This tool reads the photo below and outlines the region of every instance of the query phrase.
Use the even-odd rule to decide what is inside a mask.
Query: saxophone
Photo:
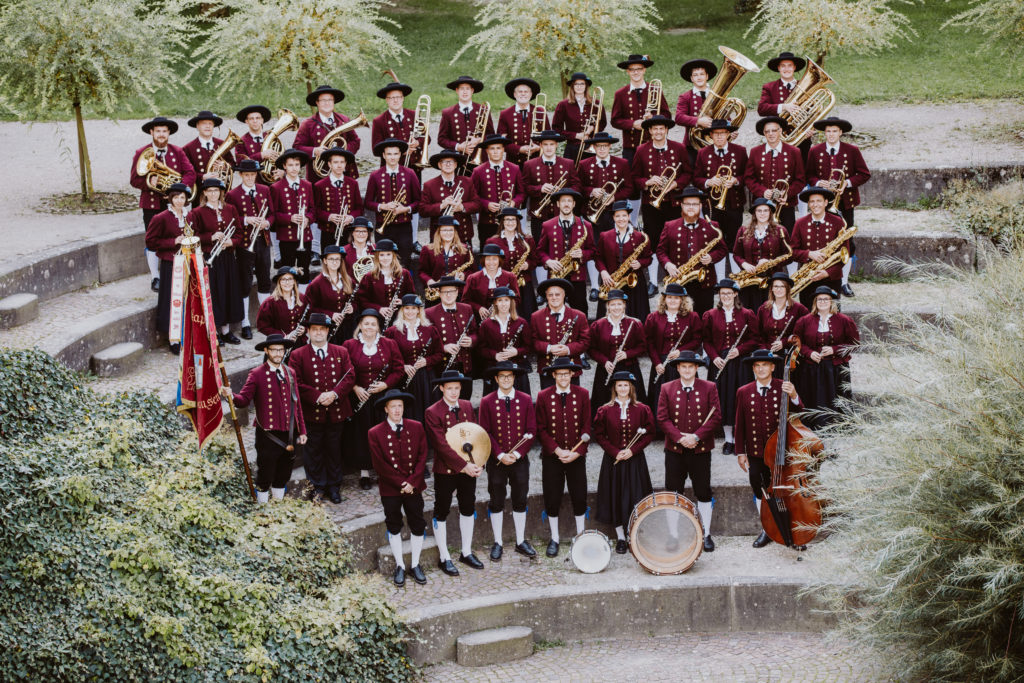
[[[599,290],[599,299],[606,300],[609,292],[613,289],[623,289],[626,287],[632,288],[636,286],[638,282],[638,277],[636,272],[630,267],[633,261],[637,260],[644,249],[649,243],[649,236],[642,232],[643,240],[622,263],[611,276],[614,282],[610,285],[602,284]]]
[[[756,266],[752,273],[742,269],[734,273],[728,275],[741,289],[755,285],[762,289],[766,289],[768,285],[768,276],[773,273],[775,268],[790,259],[792,255],[792,250],[787,241],[782,240],[787,249],[787,253],[781,255],[762,264]]]
[[[663,281],[663,285],[676,284],[683,286],[695,280],[705,284],[708,270],[701,266],[700,261],[704,255],[709,254],[723,239],[723,235],[715,223],[710,223],[718,236],[711,240],[706,246],[696,253],[684,264],[680,266],[675,277],[667,276]]]
[[[526,269],[528,258],[531,252],[531,249],[528,242],[524,239],[523,241],[525,248],[524,252],[513,266],[511,271],[513,275],[517,276],[517,280],[519,287],[524,287],[526,283],[525,278],[521,273]]]
[[[812,275],[819,270],[825,270],[834,265],[848,262],[850,258],[848,250],[843,244],[856,234],[857,230],[856,226],[848,228],[844,219],[842,228],[836,237],[819,250],[825,253],[826,257],[822,264],[811,260],[801,266],[792,276],[793,284],[791,294],[795,295],[813,282]]]
[[[569,255],[574,250],[582,247],[588,235],[585,229],[584,233],[577,242],[566,251],[565,255],[558,260],[558,270],[553,271],[553,276],[562,278],[567,277],[579,270],[580,262]]]
[[[431,301],[436,301],[439,297],[439,292],[438,288],[431,286],[427,286],[424,291],[424,299]],[[468,261],[446,274],[446,277],[453,277],[457,274],[466,271],[473,263],[472,256]]]

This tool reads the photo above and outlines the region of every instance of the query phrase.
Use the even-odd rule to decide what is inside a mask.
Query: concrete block
[[[89,370],[92,355],[101,350],[118,343],[127,341],[138,342],[148,349],[156,343],[156,308],[154,300],[147,300],[103,312],[63,329],[45,341],[42,348],[71,369],[81,371]]]
[[[101,283],[108,283],[127,278],[148,273],[148,266],[144,254],[145,245],[144,238],[144,232],[136,228],[106,236],[101,240],[97,240],[98,254],[98,275],[97,280]]]
[[[533,629],[521,626],[511,626],[480,631],[463,635],[457,639],[457,661],[460,666],[479,667],[522,659],[533,654]]]
[[[985,167],[961,166],[945,166],[924,168],[872,169],[872,180],[860,188],[863,205],[877,207],[889,202],[916,202],[923,197],[934,197],[939,195],[947,186],[951,180],[981,177],[994,181],[1004,180],[1019,172],[1019,167],[1008,165],[994,165]]]
[[[38,308],[39,296],[31,293],[18,293],[0,299],[0,329],[10,329],[27,323],[38,317]]]
[[[31,255],[32,261],[26,265],[17,264],[4,268],[0,268],[0,297],[25,292],[37,294],[44,301],[93,284],[98,278],[98,248],[95,244],[79,242],[69,244],[42,251]]]
[[[876,260],[884,257],[895,258],[910,262],[936,261],[963,268],[969,268],[973,266],[976,250],[973,242],[958,234],[946,232],[894,232],[872,230],[856,236],[856,254],[853,271],[867,275],[884,275],[888,273],[876,265]]]
[[[92,355],[90,365],[92,372],[101,377],[112,377],[125,375],[136,369],[143,361],[144,348],[142,344],[137,342],[122,342],[108,347]]]
[[[439,559],[439,551],[434,536],[427,536],[421,553],[420,564],[425,570],[436,567]],[[393,574],[396,564],[389,544],[377,548],[377,565],[382,574],[389,577]],[[404,561],[406,569],[411,569],[411,546],[410,541],[406,539],[402,543]]]

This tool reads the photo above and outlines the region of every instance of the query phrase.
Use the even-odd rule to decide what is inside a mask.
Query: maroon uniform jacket
[[[334,214],[342,214],[342,204],[346,204],[346,213],[351,216],[361,216],[363,212],[363,201],[359,190],[358,183],[354,178],[346,176],[342,179],[342,187],[337,187],[330,175],[317,181],[314,185],[313,190],[316,221],[322,231],[335,231],[336,225],[329,222],[329,215]]]
[[[219,214],[207,205],[202,206],[192,209],[185,220],[192,226],[195,236],[200,238],[203,251],[208,254],[214,243],[212,237],[216,232],[224,232],[233,221],[236,230],[225,250],[234,249],[242,243],[242,232],[239,225],[240,219],[234,207],[225,202]]]
[[[241,136],[241,141],[234,149],[236,160],[239,161],[247,159],[252,159],[262,163],[262,144],[268,133],[266,130],[261,135],[258,142],[249,130]],[[260,182],[260,177],[258,174],[256,182]]]
[[[703,148],[698,152],[693,171],[693,183],[707,194],[710,190],[706,182],[715,177],[720,167],[724,165],[730,166],[733,176],[740,184],[731,187],[727,190],[725,208],[729,210],[742,210],[746,203],[746,196],[744,191],[744,181],[747,164],[747,152],[745,148],[737,144],[727,143],[723,157],[719,157],[717,148],[713,145],[709,145]]]
[[[570,144],[578,144],[582,141],[576,139],[576,135],[582,132],[591,107],[590,103],[587,103],[582,113],[574,97],[571,101],[567,99],[561,100],[556,104],[552,120],[552,129],[560,133],[566,137]],[[591,134],[602,131],[606,128],[608,119],[605,109],[602,107],[599,117],[596,131],[592,131]]]
[[[165,198],[163,194],[151,190],[147,185],[145,176],[141,176],[136,173],[136,167],[140,156],[148,148],[152,148],[153,144],[148,144],[135,151],[132,161],[130,176],[130,185],[141,191],[139,202],[139,208],[146,210],[159,210],[164,208]],[[191,187],[196,184],[196,173],[182,148],[169,144],[167,144],[163,163],[182,175],[181,182]]]
[[[336,313],[341,313],[352,297],[352,293],[346,293],[339,278],[337,290],[329,279],[321,272],[308,284],[305,296],[313,312],[331,316]],[[355,302],[352,307],[355,308]]]
[[[591,406],[589,393],[584,387],[570,385],[564,403],[555,385],[544,389],[538,395],[535,408],[542,456],[553,456],[556,448],[571,449],[578,444],[583,434],[591,434]],[[583,443],[574,449],[582,457],[586,457],[588,444]]]
[[[827,363],[830,359],[833,365],[840,365],[849,364],[851,351],[859,342],[859,331],[855,322],[849,317],[840,313],[830,314],[828,321],[828,331],[823,332],[819,331],[819,316],[814,313],[808,313],[797,320],[794,333],[800,337],[802,344],[800,351],[805,363],[813,363],[810,359],[811,352],[820,352],[823,347],[830,345],[833,349],[833,355],[822,360]]]
[[[791,93],[780,78],[763,85],[761,95],[758,103],[757,110],[758,115],[762,117],[779,115],[778,105],[784,103]],[[798,79],[794,79],[792,84],[795,88]]]
[[[434,453],[434,461],[433,470],[435,474],[449,475],[460,473],[467,463],[463,456],[458,453],[447,444],[446,433],[450,427],[463,422],[476,422],[475,414],[472,404],[469,400],[458,399],[457,406],[458,415],[453,414],[449,406],[443,398],[424,410],[424,426],[426,430],[428,442]]]
[[[432,240],[437,224],[436,220],[442,213],[441,201],[453,194],[458,186],[463,187],[462,203],[465,211],[453,214],[459,224],[456,230],[464,244],[471,245],[474,233],[473,214],[481,211],[481,205],[477,198],[475,189],[469,177],[457,175],[453,179],[451,187],[447,187],[440,175],[427,181],[423,185],[419,207],[419,216],[431,218],[429,235]]]
[[[661,385],[658,406],[658,426],[665,435],[665,448],[667,452],[680,453],[685,449],[679,442],[683,434],[696,434],[698,441],[694,453],[710,453],[714,446],[714,436],[723,419],[716,383],[695,378],[691,391],[686,391],[679,378]]]
[[[304,214],[307,218],[308,222],[301,241],[306,242],[312,241],[312,232],[311,225],[315,220],[315,205],[313,195],[312,185],[309,181],[301,179],[297,181],[299,185],[297,189],[293,188],[292,182],[285,176],[271,185],[271,201],[273,216],[271,220],[272,226],[281,242],[299,242],[299,226],[291,220],[292,215],[299,213],[300,209],[304,203]]]
[[[313,150],[320,145],[329,132],[345,123],[349,122],[349,118],[337,112],[332,112],[332,119],[331,123],[324,123],[319,112],[301,122],[294,139],[292,147],[308,154],[311,159],[315,160]],[[345,149],[356,155],[360,147],[360,140],[355,130],[350,130],[344,135]],[[307,165],[307,179],[315,181],[322,177],[313,169],[314,164],[312,162]],[[346,167],[346,175],[353,177],[358,177],[358,170],[355,164]]]
[[[365,355],[363,348],[363,342],[357,338],[346,340],[342,346],[347,351],[352,364],[355,378],[353,385],[368,388],[375,380],[384,382],[388,388],[395,388],[405,375],[401,354],[395,341],[381,335],[378,339],[376,353],[370,356]],[[384,394],[372,395],[370,400],[374,401]],[[383,370],[383,378],[379,379]]]
[[[485,271],[481,269],[471,273],[467,278],[462,297],[462,301],[473,306],[474,311],[478,311],[482,307],[489,307],[491,289],[488,276]],[[509,270],[501,269],[495,280],[497,287],[509,287],[519,299],[519,289],[517,279]]]
[[[426,489],[425,479],[427,450],[427,442],[423,425],[415,420],[403,419],[401,433],[397,436],[387,419],[371,428],[368,433],[368,441],[373,466],[378,475],[379,492],[381,496],[400,496],[403,485],[407,483],[413,487],[415,495],[421,493]]]
[[[590,327],[590,354],[596,362],[602,365],[613,359],[623,340],[622,335],[629,333],[624,349],[627,357],[620,365],[636,360],[646,353],[647,347],[646,337],[643,323],[635,318],[625,316],[620,322],[619,335],[614,335],[612,324],[607,318],[602,318],[593,322]]]
[[[566,332],[570,332],[566,343],[569,348],[569,356],[575,364],[580,364],[580,355],[590,348],[590,327],[585,313],[571,308],[567,304],[563,307],[561,319],[557,322],[549,307],[545,305],[531,315],[529,334],[538,363],[537,370],[541,371],[551,363],[553,357],[548,355],[547,350],[548,346],[560,343]]]
[[[294,308],[288,309],[287,301],[270,296],[260,305],[256,322],[257,330],[264,335],[279,334],[286,335],[296,328],[304,315],[307,304],[302,294],[297,294],[297,303]]]
[[[679,95],[676,106],[674,120],[678,125],[686,127],[682,141],[684,145],[689,145],[691,130],[696,127],[699,113],[705,101],[705,97],[696,93],[695,88],[691,88]],[[710,90],[709,86],[706,90]]]
[[[777,180],[785,180],[789,182],[786,206],[795,207],[800,193],[805,185],[805,175],[801,152],[797,147],[781,142],[780,151],[776,156],[768,152],[765,143],[751,148],[748,154],[745,183],[754,198],[763,196],[766,189],[773,189]]]
[[[781,256],[787,252],[788,235],[784,226],[776,224],[769,227],[763,240],[759,243],[755,236],[746,237],[747,227],[740,227],[732,251],[734,258],[741,267],[745,262],[756,266],[761,258],[770,260]],[[773,272],[783,271],[788,261],[783,261],[774,268]]]
[[[239,217],[239,223],[237,232],[243,235],[242,247],[249,248],[254,227],[245,223],[245,218],[258,216],[265,206],[267,210],[265,217],[272,225],[274,218],[271,200],[271,193],[268,186],[257,183],[253,187],[254,195],[250,195],[243,185],[239,185],[227,192],[225,201],[234,207]],[[270,245],[269,230],[261,231],[262,239]]]
[[[582,258],[578,260],[579,268],[565,278],[574,282],[584,282],[587,276],[586,263],[595,256],[594,232],[592,224],[578,216],[573,216],[571,225],[567,235],[561,224],[561,217],[555,217],[543,222],[540,239],[537,245],[539,265],[543,266],[547,260],[560,260],[582,238]]]
[[[839,209],[850,209],[860,204],[861,200],[858,188],[870,179],[870,173],[857,146],[840,141],[836,155],[830,155],[826,142],[811,147],[808,156],[806,172],[808,185],[817,185],[820,180],[830,181],[832,169],[843,169],[850,186],[842,193]]]
[[[399,300],[406,294],[415,293],[415,288],[411,274],[408,270],[403,268],[401,277],[393,279],[392,284],[386,284],[382,274],[371,272],[364,276],[356,297],[356,308],[358,313],[368,308],[378,310],[389,307],[396,296]]]
[[[785,332],[785,338],[778,339],[784,343],[788,337],[793,335],[796,321],[807,313],[807,308],[797,301],[791,302],[783,318],[778,320],[774,319],[772,311],[772,302],[768,301],[757,308],[759,347],[767,349]]]
[[[156,253],[161,260],[172,261],[179,248],[175,241],[183,232],[176,215],[170,210],[165,210],[153,217],[145,232],[145,244],[147,249]],[[188,213],[183,213],[184,220],[188,222]]]
[[[675,179],[678,190],[691,183],[692,171],[686,146],[673,140],[666,140],[666,147],[659,149],[654,148],[652,143],[646,142],[638,146],[632,161],[631,172],[636,189],[641,191],[642,204],[650,204],[658,191],[654,187],[644,188],[645,184],[651,177],[665,175],[668,169],[677,167]],[[666,207],[676,202],[667,198],[660,205]]]
[[[655,311],[648,315],[645,325],[645,336],[647,343],[647,352],[653,365],[661,364],[685,330],[685,334],[676,348],[681,351],[686,350],[698,352],[702,343],[702,318],[694,311],[678,315],[675,320],[670,322],[666,314]]]
[[[530,395],[513,389],[513,394],[507,405],[504,398],[499,398],[499,391],[489,393],[480,400],[478,423],[487,431],[491,441],[491,458],[495,459],[500,453],[510,453],[514,450],[524,458],[528,457],[528,452],[532,447],[537,435],[535,409]],[[533,435],[520,446],[513,448],[527,433]]]
[[[599,272],[606,270],[610,274],[614,273],[618,268],[643,242],[644,234],[636,229],[629,229],[627,238],[620,243],[618,229],[604,231],[598,235],[595,256],[595,266]],[[647,243],[641,251],[638,261],[643,268],[649,266],[653,259],[653,250],[649,238]]]
[[[622,157],[610,156],[607,160],[607,165],[603,166],[597,157],[584,158],[579,165],[578,172],[583,195],[589,201],[592,193],[596,188],[605,189],[606,182],[617,183],[622,181],[615,193],[615,200],[625,200],[635,196],[636,189],[633,180],[629,162]],[[609,212],[610,206],[604,211]]]
[[[285,379],[282,381],[266,362],[251,370],[240,392],[234,394],[233,400],[237,408],[246,408],[251,402],[255,402],[255,425],[264,430],[289,431],[291,426],[291,420],[294,419],[294,433],[298,435],[306,435],[306,430],[299,393],[298,383],[294,371],[284,364],[280,368]]]
[[[341,345],[327,344],[326,357],[321,359],[309,343],[296,349],[289,357],[289,364],[297,376],[300,398],[303,405],[305,419],[315,424],[330,423],[339,424],[351,415],[351,404],[348,396],[355,384],[355,377],[348,353]],[[329,406],[320,405],[316,401],[322,393],[332,391],[338,396]]]
[[[843,228],[844,220],[838,215],[826,211],[821,222],[816,222],[811,214],[806,215],[796,221],[790,241],[793,251],[793,260],[801,264],[807,263],[810,259],[809,252],[823,248],[827,243],[836,238]],[[827,269],[829,279],[837,280],[841,278],[843,263],[838,263]]]
[[[439,281],[443,275],[452,272],[464,264],[473,260],[473,253],[467,246],[463,252],[453,251],[446,256],[445,252],[436,253],[432,245],[423,246],[420,256],[418,276],[425,287],[432,281]],[[473,271],[471,266],[463,271],[464,276]]]
[[[345,251],[344,258],[344,262],[350,277],[355,284],[354,266],[360,255],[353,244],[349,243],[344,245]],[[374,252],[374,246],[372,242],[368,242],[366,246],[366,252],[361,256],[372,255]]]
[[[415,111],[407,108],[403,108],[401,124],[396,122],[390,110],[386,110],[371,121],[371,147],[375,147],[379,143],[386,139],[398,139],[407,142],[411,139],[412,135],[415,116]],[[409,166],[417,162],[426,143],[425,137],[418,137],[417,139],[420,145],[419,150],[414,150],[409,156]],[[401,162],[404,166],[406,156],[403,152]]]
[[[472,348],[476,346],[478,341],[478,329],[476,313],[469,304],[457,302],[454,312],[445,311],[444,305],[440,303],[427,309],[425,315],[431,323],[440,333],[443,346],[449,344],[456,344],[464,331],[473,344],[469,347],[460,348],[457,359],[451,369],[459,369],[468,376],[472,369]],[[443,360],[446,364],[450,359],[446,353]]]
[[[414,171],[406,167],[399,166],[396,174],[391,174],[383,167],[375,170],[369,176],[367,184],[364,203],[367,211],[375,211],[374,225],[380,227],[385,212],[379,209],[380,203],[387,203],[393,200],[400,189],[404,188],[406,196],[402,204],[411,208],[410,212],[397,215],[391,224],[394,225],[411,223],[412,215],[417,212],[420,199],[420,184]]]
[[[416,340],[409,340],[405,331],[400,330],[393,326],[385,332],[385,336],[395,342],[402,356],[403,364],[412,365],[422,356],[426,361],[426,367],[430,368],[435,367],[441,363],[444,354],[439,331],[432,325],[425,326],[421,325],[418,328],[418,335]]]
[[[695,228],[688,228],[683,217],[665,223],[656,251],[659,262],[664,265],[671,262],[679,268],[694,255],[706,247],[711,241],[719,236],[717,223],[699,217]],[[714,263],[716,263],[727,255],[729,249],[722,240],[710,252],[712,264],[700,266],[706,273],[705,283],[709,286],[715,281]]]
[[[489,211],[486,205],[490,202],[499,202],[503,194],[507,197],[507,193],[511,192],[511,201],[513,206],[519,207],[524,204],[526,195],[522,183],[521,173],[518,166],[508,161],[504,161],[500,171],[496,172],[489,160],[472,170],[471,181],[478,202],[479,212],[479,225],[499,226],[496,214]]]
[[[503,135],[511,140],[511,144],[506,145],[507,158],[511,161],[521,165],[526,159],[526,152],[521,152],[521,148],[530,144],[533,118],[535,114],[536,105],[530,102],[525,118],[516,111],[518,105],[515,104],[501,111],[498,117],[497,134]],[[550,130],[550,116],[545,112],[543,130]],[[534,157],[539,153],[535,152]]]
[[[640,144],[641,132],[645,140],[649,140],[649,135],[644,131],[632,128],[634,121],[642,119],[646,110],[648,95],[647,87],[631,92],[631,86],[628,84],[615,91],[611,113],[611,122],[613,127],[622,131],[622,143],[624,148],[635,148]],[[667,117],[671,116],[666,100],[663,95],[660,103],[659,114]]]
[[[791,414],[803,410],[802,402],[793,405],[789,396],[782,391],[782,379],[772,377],[766,397],[761,395],[756,380],[737,389],[735,425],[735,446],[737,455],[745,455],[749,457],[763,458],[765,448],[770,437],[778,430],[780,405],[782,401],[790,401],[788,410]]]
[[[726,322],[724,311],[716,306],[702,314],[704,349],[710,362],[720,357],[724,357],[742,332],[742,338],[737,346],[739,356],[729,362],[737,362],[758,347],[758,333],[756,316],[750,309],[734,307],[732,322]]]
[[[461,105],[458,103],[442,110],[438,129],[437,138],[438,145],[443,149],[450,149],[455,150],[456,146],[466,141],[475,130],[482,105],[476,102],[471,102],[471,110],[468,115],[464,115],[461,110]],[[488,117],[484,138],[494,133],[493,121]]]
[[[519,275],[525,282],[532,282],[534,269],[539,263],[539,258],[537,246],[531,235],[515,239],[511,243],[500,234],[488,238],[485,244],[497,245],[505,251],[505,263],[510,271],[520,261],[526,249],[530,249],[525,264]]]
[[[478,350],[481,357],[485,362],[485,367],[492,367],[496,362],[495,355],[513,344],[518,354],[511,359],[517,364],[521,365],[529,362],[527,356],[531,350],[530,330],[528,321],[524,318],[520,317],[514,320],[510,320],[504,333],[501,330],[499,322],[492,317],[480,322],[478,333]]]
[[[594,440],[606,454],[613,457],[629,443],[641,427],[647,431],[642,435],[630,449],[634,456],[638,455],[652,442],[654,435],[654,419],[650,408],[642,403],[634,403],[628,407],[626,420],[621,419],[621,408],[617,403],[600,406],[597,411],[592,424]]]
[[[197,137],[185,144],[182,149],[192,165],[201,184],[201,180],[204,174],[209,172],[208,164],[213,155],[214,151],[223,143],[222,139],[214,137],[211,139],[212,149],[207,149],[203,147],[199,138]],[[234,159],[230,150],[222,159],[230,165],[234,165]],[[230,181],[228,185],[230,189]]]
[[[581,186],[573,160],[562,157],[556,157],[550,167],[541,157],[535,157],[522,165],[522,182],[526,192],[531,201],[531,207],[537,207],[545,194],[542,190],[543,185],[549,183],[553,185],[565,174],[565,188],[580,191]],[[549,201],[542,211],[541,220],[545,221],[555,216],[558,210],[557,205],[554,201]]]

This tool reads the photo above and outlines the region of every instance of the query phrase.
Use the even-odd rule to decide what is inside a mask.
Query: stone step
[[[122,342],[106,348],[92,355],[90,363],[92,372],[98,376],[103,377],[123,376],[140,366],[143,358],[144,348],[142,344],[137,342]]]
[[[0,300],[0,329],[9,329],[23,325],[36,319],[38,315],[39,296],[35,293],[24,293],[13,294]]]
[[[534,640],[532,628],[522,626],[508,626],[469,633],[459,637],[457,641],[457,661],[460,666],[477,667],[519,660],[532,655]]]
[[[439,558],[439,550],[435,539],[431,534],[425,538],[420,560],[420,564],[425,570],[436,569]],[[396,565],[390,545],[384,545],[377,548],[377,564],[381,573],[389,577],[393,574]],[[407,537],[402,544],[405,566],[407,570],[411,568],[411,542]]]

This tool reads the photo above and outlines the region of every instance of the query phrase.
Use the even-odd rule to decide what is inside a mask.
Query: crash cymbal
[[[483,466],[489,458],[491,449],[490,437],[481,425],[471,422],[463,422],[454,425],[446,431],[446,440],[450,447],[468,462],[471,458],[476,465]]]

